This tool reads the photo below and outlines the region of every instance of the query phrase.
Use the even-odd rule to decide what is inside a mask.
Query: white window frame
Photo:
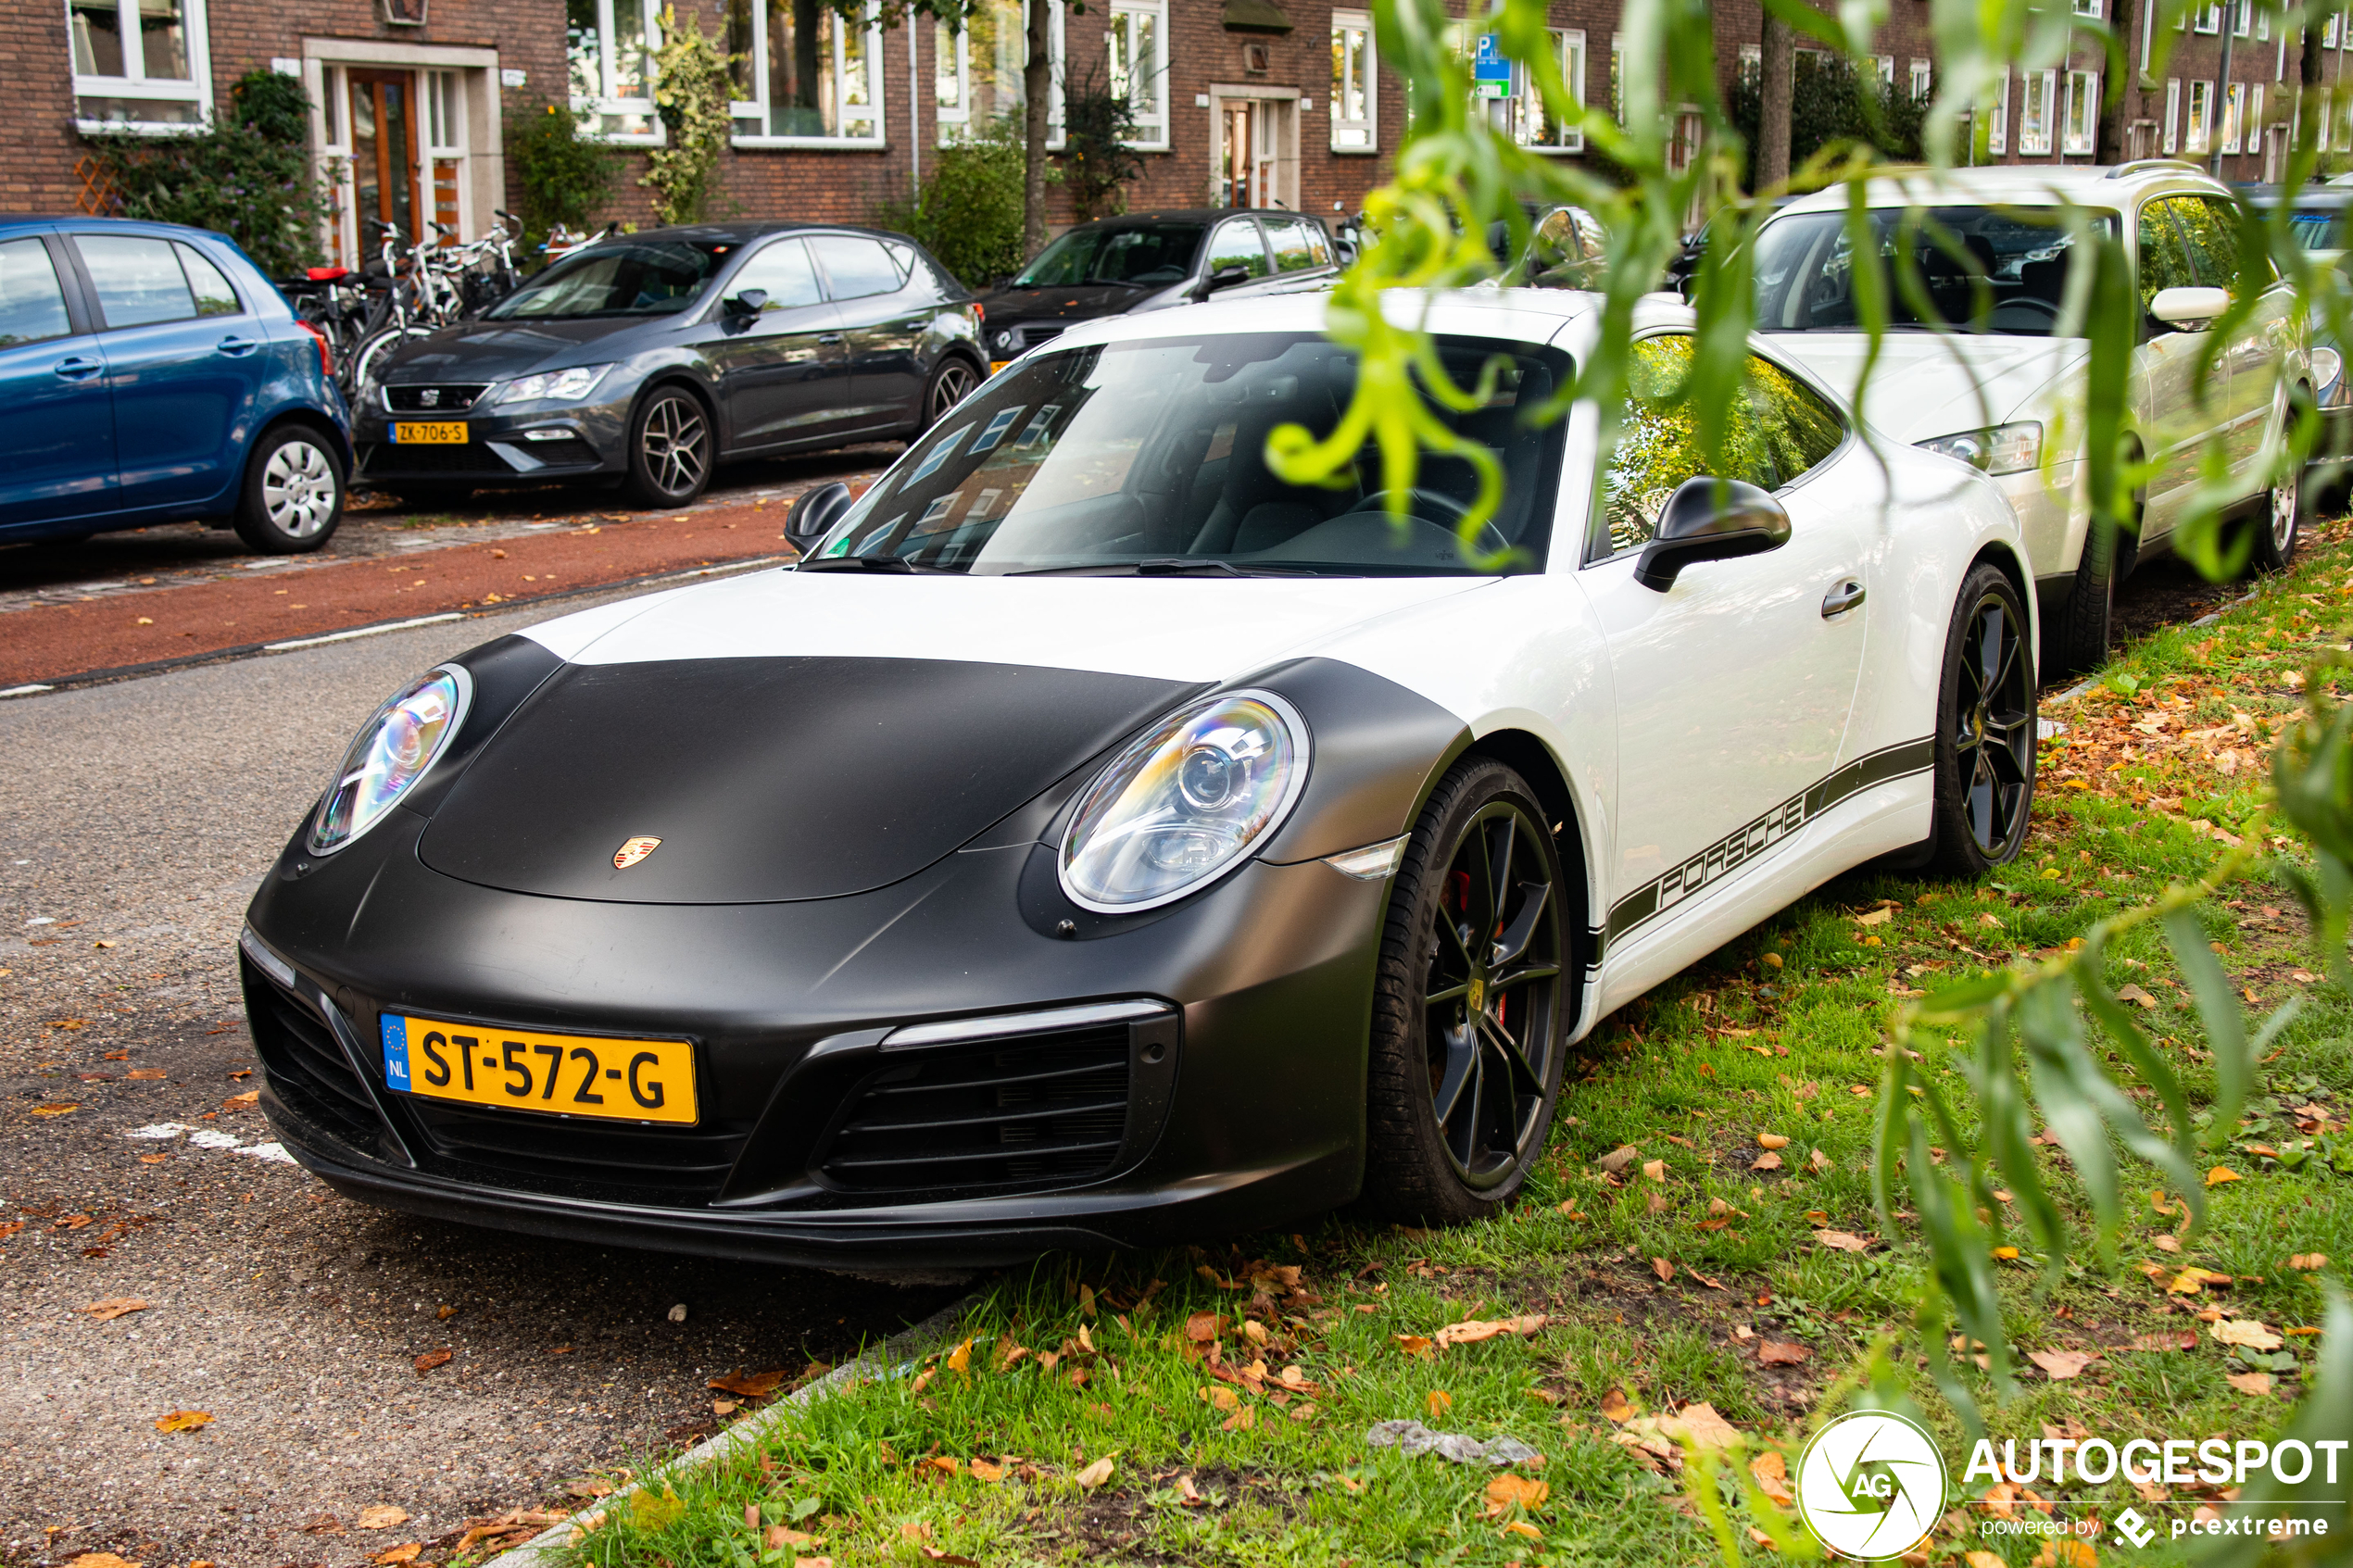
[[[864,59],[865,85],[873,114],[873,133],[861,136],[787,136],[734,132],[730,145],[739,148],[806,148],[883,151],[887,144],[887,77],[883,51],[883,34],[876,0],[867,0]],[[757,94],[753,99],[731,101],[730,113],[734,121],[751,119],[763,128],[773,123],[769,100],[769,7],[781,0],[749,0],[753,9],[752,50],[749,63]],[[849,80],[844,56],[845,30],[839,14],[828,12],[833,22],[830,64],[837,94],[845,94]]]
[[[1877,78],[1882,86],[1892,88],[1894,79],[1896,57],[1892,55],[1875,56]]]
[[[2105,18],[2105,0],[2072,0],[2072,11],[2075,16],[2090,18],[2095,19]]]
[[[574,96],[570,100],[575,113],[590,119],[582,135],[614,144],[658,145],[667,142],[651,94],[655,70],[653,59],[662,44],[659,19],[663,0],[594,0],[598,15],[598,49],[599,94],[588,97]],[[643,15],[647,54],[648,95],[640,99],[608,95],[616,82],[613,16],[618,6],[637,6]],[[602,119],[606,117],[641,116],[650,129],[636,132],[603,130]],[[567,56],[567,81],[570,62]]]
[[[2024,72],[2017,149],[2020,157],[2051,156],[2056,141],[2053,123],[2058,107],[2057,101],[2058,85],[2056,69]]]
[[[1909,60],[1907,69],[1907,84],[1911,98],[1916,102],[1927,102],[1932,94],[1933,63],[1928,58],[1914,57]]]
[[[1623,88],[1624,44],[1622,34],[1613,33],[1611,42],[1609,87],[1611,113],[1614,120],[1622,127],[1626,122],[1626,111]]]
[[[199,134],[207,129],[213,108],[206,0],[182,0],[182,24],[190,74],[187,80],[145,77],[138,0],[118,0],[118,37],[123,40],[124,76],[85,75],[72,69],[72,9],[66,7],[67,59],[76,107],[76,128],[83,133],[123,131],[158,136]],[[79,117],[79,101],[85,96],[188,102],[196,107],[194,122],[91,119]]]
[[[1585,103],[1584,77],[1587,60],[1587,35],[1582,29],[1547,28],[1559,57],[1559,62],[1574,103],[1581,109]],[[1582,126],[1567,128],[1565,140],[1557,144],[1541,144],[1526,139],[1523,116],[1515,119],[1516,134],[1529,152],[1548,156],[1567,156],[1580,154],[1586,149]],[[1524,68],[1515,68],[1516,99],[1524,101],[1525,95],[1533,90],[1532,79]]]
[[[2332,13],[2323,21],[2321,42],[2323,50],[2339,48],[2340,16]]]
[[[952,36],[961,108],[951,109],[935,107],[937,143],[945,147],[971,135],[972,72],[969,29],[958,28]],[[1050,83],[1047,148],[1059,149],[1067,144],[1063,122],[1065,12],[1062,0],[1052,0],[1049,21]],[[1163,69],[1164,141],[1157,145],[1165,148],[1165,102],[1167,72]],[[1160,31],[1164,63],[1166,45],[1166,19],[1164,13]],[[804,146],[821,144],[797,140],[778,144]],[[1027,0],[1023,14],[1026,54]],[[941,34],[935,28],[935,44]],[[872,144],[860,140],[858,146]]]
[[[2246,99],[2246,84],[2236,82],[2225,83],[2221,98],[2221,149],[2225,156],[2239,156],[2245,142]]]
[[[1105,43],[1108,51],[1115,40],[1125,37],[1132,41],[1134,18],[1151,21],[1153,60],[1135,63],[1130,69],[1140,74],[1130,79],[1129,95],[1137,125],[1137,134],[1124,144],[1139,150],[1158,151],[1170,148],[1169,81],[1169,13],[1166,0],[1113,0]],[[1141,82],[1145,97],[1139,102],[1136,87]]]
[[[2176,155],[2180,145],[2179,132],[2182,104],[2182,85],[2180,78],[2166,81],[2164,113],[2162,126],[2161,153],[2166,156]]]
[[[2182,152],[2186,155],[2203,156],[2210,152],[2213,115],[2212,82],[2203,79],[2193,79],[2188,82]]]
[[[2091,156],[2096,149],[2100,91],[2100,72],[2071,69],[2066,73],[2065,95],[2060,131],[2061,156]],[[2079,107],[2082,110],[2080,133],[2077,126]]]
[[[2250,0],[2238,0],[2233,19],[2233,31],[2236,37],[2246,39],[2253,37],[2253,6]]]
[[[2221,30],[2221,4],[2216,3],[2196,7],[2195,31],[2200,34],[2218,35]]]
[[[1979,111],[1985,117],[1985,149],[1989,156],[2007,154],[2007,122],[2012,74],[2006,69],[1998,78],[1998,84],[1987,102],[1982,103]]]
[[[1373,20],[1368,12],[1337,9],[1331,13],[1330,23],[1334,45],[1348,59],[1349,45],[1341,39],[1344,33],[1360,33],[1362,46],[1354,54],[1366,114],[1361,119],[1344,116],[1344,85],[1336,81],[1329,106],[1329,151],[1345,156],[1374,154],[1379,151],[1378,97],[1378,47]],[[1362,132],[1362,143],[1341,143],[1342,132]]]

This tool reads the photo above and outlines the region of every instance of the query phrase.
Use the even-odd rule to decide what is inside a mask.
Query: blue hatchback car
[[[287,554],[319,548],[338,526],[352,460],[348,412],[329,371],[326,346],[233,241],[219,233],[168,224],[92,219],[0,219],[0,542],[82,538],[98,532],[194,520],[233,529],[253,550]]]

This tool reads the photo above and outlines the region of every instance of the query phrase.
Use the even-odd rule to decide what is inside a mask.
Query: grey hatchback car
[[[355,428],[363,482],[421,504],[445,503],[477,488],[580,478],[613,481],[647,507],[681,507],[703,493],[719,461],[915,435],[968,394],[986,374],[975,302],[918,244],[900,234],[827,225],[744,221],[659,229],[604,240],[565,256],[472,320],[445,329],[400,351],[359,395]]]

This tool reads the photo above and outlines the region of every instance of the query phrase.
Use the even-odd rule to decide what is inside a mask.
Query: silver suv
[[[1944,453],[1994,475],[2019,513],[2043,603],[2045,667],[2053,672],[2091,668],[2106,656],[2113,591],[2139,558],[2163,547],[2198,485],[2209,437],[2220,436],[2228,501],[2252,515],[2254,565],[2282,568],[2295,552],[2301,515],[2298,477],[2269,478],[2294,399],[2311,393],[2309,360],[2290,290],[2273,279],[2256,312],[2221,352],[2203,400],[2194,390],[2202,331],[2224,311],[2239,282],[2239,204],[2231,190],[2185,163],[2153,159],[2110,169],[2011,166],[1873,181],[1867,193],[1872,224],[1884,253],[1909,243],[1931,304],[1949,328],[1897,299],[1861,412],[1884,435]],[[2136,504],[2138,528],[2119,535],[2113,552],[2091,546],[2082,411],[2089,339],[2059,335],[2073,238],[2058,209],[2071,204],[2122,244],[2133,259],[2144,311],[2127,410],[2138,454],[2157,465]],[[1760,325],[1783,349],[1853,396],[1869,347],[1854,299],[1844,191],[1837,188],[1793,201],[1759,231],[1755,259]],[[1936,244],[1924,221],[1906,232],[1905,211],[1916,208],[1951,238]],[[1968,268],[1950,253],[1956,241],[1977,264]]]

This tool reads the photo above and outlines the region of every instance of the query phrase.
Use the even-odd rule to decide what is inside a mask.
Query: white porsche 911
[[[1869,448],[1831,398],[1760,341],[1720,474],[1702,474],[1684,404],[1690,318],[1664,302],[1637,318],[1636,388],[1620,440],[1603,453],[1593,407],[1536,423],[1599,331],[1592,295],[1491,290],[1428,302],[1447,369],[1492,394],[1452,423],[1501,458],[1506,497],[1468,561],[1456,535],[1476,480],[1462,459],[1427,460],[1398,525],[1369,461],[1338,489],[1286,485],[1262,458],[1277,424],[1329,432],[1353,395],[1355,362],[1322,334],[1322,298],[1274,299],[1084,324],[989,381],[853,502],[837,486],[797,508],[803,565],[592,608],[494,642],[425,673],[371,719],[250,907],[242,972],[271,1119],[288,1149],[340,1190],[395,1208],[535,1232],[732,1256],[872,1265],[963,1264],[1253,1228],[1364,1198],[1400,1217],[1460,1222],[1508,1202],[1543,1146],[1570,1044],[1619,1005],[1837,873],[1872,859],[1974,872],[2018,852],[2034,782],[2032,589],[2014,514],[1982,473],[1929,451]]]

